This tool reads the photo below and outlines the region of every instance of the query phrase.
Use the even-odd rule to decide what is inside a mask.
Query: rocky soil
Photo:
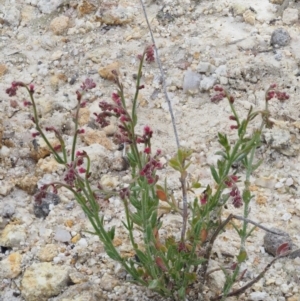
[[[70,193],[63,191],[57,196],[50,194],[41,206],[34,205],[33,195],[38,187],[61,177],[63,170],[53,159],[40,138],[33,139],[34,125],[30,119],[30,109],[21,105],[28,95],[20,93],[14,98],[9,98],[4,92],[14,79],[34,84],[42,126],[55,126],[61,130],[69,145],[72,141],[72,110],[76,105],[76,90],[86,77],[92,78],[98,85],[87,95],[89,103],[80,116],[80,125],[87,131],[79,143],[80,148],[86,150],[93,159],[93,181],[114,189],[130,178],[120,163],[121,153],[113,143],[112,136],[116,130],[115,123],[101,131],[93,121],[93,112],[99,112],[98,100],[109,100],[116,87],[110,79],[110,69],[118,69],[129,100],[133,95],[138,62],[137,56],[151,41],[139,0],[0,0],[0,87],[1,93],[0,122],[0,301],[27,301],[164,300],[151,292],[126,281],[127,276],[119,265],[108,258],[97,238],[87,233],[91,226]],[[267,227],[285,230],[294,244],[300,246],[300,118],[299,108],[300,44],[299,2],[277,0],[221,0],[217,1],[161,0],[145,3],[167,79],[167,89],[172,102],[181,145],[194,149],[191,175],[200,177],[202,185],[213,184],[208,166],[217,162],[217,131],[224,131],[234,140],[236,135],[230,128],[228,104],[224,101],[217,105],[210,102],[213,86],[220,83],[234,95],[239,111],[244,114],[252,105],[256,110],[264,107],[264,91],[270,84],[276,83],[291,96],[284,104],[273,99],[269,104],[275,126],[264,133],[262,146],[258,149],[257,156],[264,159],[264,164],[253,174],[251,187],[256,196],[251,207],[251,218]],[[166,162],[176,149],[170,116],[161,85],[160,73],[157,64],[145,64],[143,81],[145,85],[139,97],[139,126],[150,125],[154,130],[154,149],[161,148]],[[234,300],[300,301],[300,257],[279,260],[258,283]],[[245,265],[247,272],[237,287],[253,279],[273,257],[266,252],[263,240],[264,232],[258,229],[247,242],[248,260]],[[124,216],[120,200],[113,198],[103,206],[103,211],[108,227],[117,225],[117,232],[115,242],[124,256],[133,256],[126,233],[121,229],[121,221]],[[227,229],[216,242],[212,267],[224,262],[224,251],[237,256],[239,239],[232,229]],[[212,273],[209,285],[206,289],[208,295],[220,289],[224,280],[222,272]],[[162,172],[162,178],[167,175],[170,188],[177,192],[180,186],[177,175],[167,169]],[[180,232],[180,220],[171,215],[166,218],[167,230],[176,234]],[[224,218],[231,212],[242,214],[230,204],[223,212]],[[191,291],[188,300],[199,300],[196,289]]]

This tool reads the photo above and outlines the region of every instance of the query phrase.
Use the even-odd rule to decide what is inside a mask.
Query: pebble
[[[283,13],[282,20],[284,24],[290,25],[295,24],[298,20],[298,16],[299,12],[298,9],[292,8],[286,8]]]
[[[201,78],[201,75],[191,70],[186,70],[184,76],[183,81],[183,85],[182,85],[184,93],[195,93],[198,91]]]
[[[54,12],[57,8],[66,2],[68,1],[64,0],[50,0],[52,1],[46,0],[39,0],[37,3],[37,7],[38,7],[40,11],[46,14],[50,14]]]
[[[15,278],[20,275],[22,271],[21,266],[22,256],[21,254],[17,252],[18,253],[12,253],[1,261],[0,270],[0,279],[4,279],[7,278],[11,279]]]
[[[58,295],[67,285],[69,281],[69,268],[65,266],[52,265],[51,263],[33,263],[30,267],[26,268],[21,284],[21,293],[26,301],[45,301],[49,298]]]
[[[41,262],[51,262],[56,255],[57,255],[58,251],[58,247],[54,244],[47,244],[43,247],[42,247],[38,253],[38,257]]]
[[[57,241],[64,242],[70,242],[71,238],[72,238],[69,231],[59,228],[57,228],[54,235],[54,239]]]
[[[200,89],[202,92],[207,91],[213,88],[213,87],[217,82],[217,81],[216,77],[212,76],[208,77],[204,76],[200,83]]]
[[[270,44],[273,46],[285,46],[289,44],[291,39],[289,34],[288,31],[283,28],[279,28],[275,30],[274,31],[271,36]]]
[[[10,247],[19,247],[25,243],[27,237],[26,232],[24,226],[20,225],[8,224],[4,229],[1,234],[0,237],[0,244],[1,246]]]
[[[254,292],[250,293],[249,297],[251,301],[262,301],[266,300],[266,299],[268,296],[269,295],[265,292]]]
[[[60,16],[53,19],[50,24],[50,28],[55,35],[62,35],[68,29],[69,23],[69,18],[66,16]]]

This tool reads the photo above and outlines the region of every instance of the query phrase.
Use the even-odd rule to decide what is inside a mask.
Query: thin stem
[[[181,185],[182,194],[183,198],[183,213],[182,211],[183,224],[181,232],[181,241],[184,242],[185,238],[187,224],[188,214],[187,197],[186,178],[185,170],[181,175],[180,179]]]
[[[140,0],[144,15],[150,34],[153,46],[154,46],[156,56],[159,68],[161,75],[162,82],[164,94],[167,101],[171,118],[177,147],[179,150],[180,146],[177,129],[174,115],[172,107],[171,101],[168,95],[167,90],[166,82],[160,58],[158,52],[156,44],[152,30],[150,24],[143,0]]]
[[[262,272],[256,277],[245,285],[239,289],[238,289],[227,294],[227,297],[233,296],[237,296],[243,293],[247,289],[249,288],[259,281],[273,264],[279,259],[282,258],[292,255],[295,253],[300,251],[300,249],[296,249],[296,250],[289,251],[276,257],[268,264],[266,266]],[[224,296],[225,295],[220,295],[216,297],[210,299],[210,301],[214,301],[221,300]]]
[[[78,121],[80,106],[80,102],[79,100],[77,105],[76,112],[74,119],[74,123],[75,127],[74,129],[75,133],[74,131],[74,136],[72,146],[71,162],[72,161],[74,161],[75,157],[76,144],[77,140],[78,132]]]
[[[58,163],[62,164],[66,163],[66,160],[62,159],[61,157],[52,146],[48,140],[46,136],[43,131],[39,125],[39,119],[33,94],[26,85],[24,86],[28,92],[32,103],[34,116],[34,121],[36,128],[36,129],[40,134],[47,145],[53,154],[55,158]],[[62,146],[63,148],[63,145]]]

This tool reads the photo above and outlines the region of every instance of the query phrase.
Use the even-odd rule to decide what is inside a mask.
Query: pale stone
[[[119,183],[118,179],[117,177],[113,177],[109,175],[108,176],[107,174],[102,176],[100,182],[104,189],[109,189],[116,188]]]
[[[183,91],[186,93],[193,93],[194,91],[196,92],[198,91],[201,78],[201,75],[191,70],[187,70],[184,75],[183,84]]]
[[[64,15],[57,17],[52,20],[50,24],[50,28],[54,34],[59,35],[63,34],[68,29],[69,25],[69,18],[66,16],[62,16]]]
[[[111,291],[115,288],[114,287],[118,285],[118,280],[114,277],[110,276],[109,274],[105,273],[101,279],[100,286],[103,290],[110,291]]]
[[[40,261],[44,262],[48,262],[52,261],[55,256],[56,256],[58,252],[57,247],[55,244],[48,244],[41,248],[38,254],[38,257]]]
[[[57,228],[55,233],[54,238],[56,241],[65,242],[69,242],[71,239],[71,233],[70,235],[69,231],[65,230],[66,229]]]
[[[60,266],[56,265],[54,266],[50,263],[33,263],[30,267],[26,269],[21,283],[21,293],[26,301],[47,301],[51,297],[58,295],[64,287],[66,287],[69,281],[69,268],[65,266]]]
[[[81,273],[79,272],[72,272],[74,273],[70,273],[70,276],[69,274],[71,281],[75,284],[77,284],[85,282],[89,279]]]
[[[252,292],[251,294],[250,292],[249,299],[249,300],[253,301],[257,301],[266,300],[266,299],[269,295],[265,292]]]
[[[21,265],[22,256],[18,253],[11,253],[9,256],[1,261],[0,270],[0,279],[8,278],[10,279],[15,278],[22,272]]]
[[[117,127],[113,124],[111,124],[103,128],[104,131],[107,136],[113,136],[115,133],[117,129]]]
[[[57,8],[65,3],[69,2],[69,0],[50,0],[52,1],[46,0],[40,0],[37,4],[38,7],[41,12],[44,13],[49,14],[55,11]]]
[[[244,12],[243,15],[244,21],[249,24],[254,25],[255,25],[255,14],[250,10],[248,10]]]
[[[285,182],[285,185],[287,186],[291,186],[295,183],[294,182],[292,178],[288,178]]]
[[[295,24],[298,20],[298,9],[288,8],[284,10],[282,18],[283,23],[289,25]]]
[[[18,225],[8,224],[5,228],[1,234],[0,239],[0,244],[1,246],[10,247],[18,247],[26,241],[26,233],[24,228],[22,225]]]

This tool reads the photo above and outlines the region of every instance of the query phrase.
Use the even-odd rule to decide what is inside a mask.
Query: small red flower
[[[39,132],[35,132],[33,133],[32,134],[33,139],[34,138],[40,135],[40,133]]]
[[[84,134],[85,133],[85,129],[78,129],[77,132],[79,134]]]
[[[150,62],[154,62],[155,61],[154,54],[154,45],[150,45],[146,47],[145,51],[146,57],[146,61],[150,63]]]
[[[86,169],[82,167],[81,166],[78,170],[79,173],[86,173]]]
[[[29,86],[29,91],[32,95],[34,92],[34,86],[35,85],[31,84]]]
[[[147,147],[144,149],[144,153],[149,154],[151,153],[151,148],[150,147]]]
[[[23,103],[24,106],[29,106],[33,104],[29,101],[24,100]]]

